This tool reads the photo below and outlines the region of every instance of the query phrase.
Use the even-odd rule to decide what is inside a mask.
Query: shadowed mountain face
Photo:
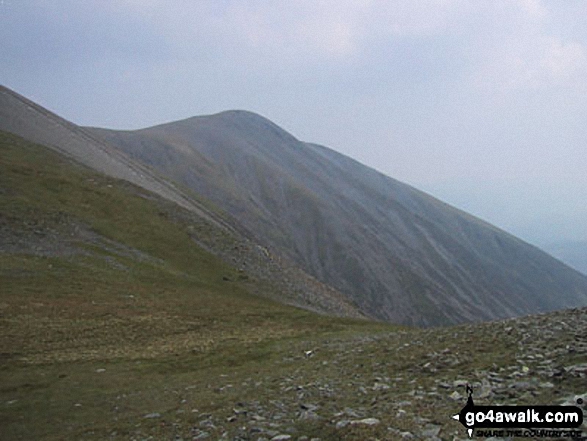
[[[314,305],[324,300],[323,312],[352,310],[349,302],[371,317],[399,323],[427,326],[501,318],[578,306],[587,305],[587,278],[537,249],[496,228],[406,185],[381,174],[325,147],[301,142],[266,119],[250,112],[232,111],[210,116],[197,117],[137,131],[116,131],[78,127],[5,88],[0,87],[0,128],[48,146],[90,167],[114,177],[125,179],[184,207],[222,231],[267,248],[266,255],[273,268],[271,277],[283,279],[280,286],[296,291],[294,304],[315,309],[306,302],[309,297]],[[237,251],[209,249],[227,261],[238,261]],[[339,291],[348,301],[341,301]]]
[[[258,282],[250,289],[254,293],[313,311],[336,316],[363,317],[355,305],[333,288],[320,282],[302,270],[294,263],[280,255],[272,255],[249,235],[238,223],[229,218],[202,198],[184,191],[170,181],[94,135],[87,130],[63,119],[8,89],[0,86],[0,141],[4,141],[4,130],[48,147],[68,157],[108,176],[128,181],[147,190],[142,197],[157,200],[161,197],[174,203],[177,209],[184,208],[189,212],[188,218],[181,220],[192,228],[202,224],[206,225],[205,234],[189,233],[193,247],[202,248],[240,271],[242,276]],[[48,248],[47,256],[60,255],[56,250],[69,249],[67,244],[73,239],[84,243],[87,238],[73,230],[64,237],[50,233],[45,234],[54,239],[48,242],[34,237],[21,238],[23,232],[14,226],[49,222],[41,212],[38,217],[16,221],[22,214],[11,214],[8,206],[0,205],[0,256],[4,251],[18,254]],[[61,200],[50,207],[52,211],[66,212],[68,208]],[[99,219],[85,219],[84,223],[92,235],[90,226]],[[13,189],[6,187],[0,189],[0,194],[13,194]],[[40,211],[31,205],[28,209],[32,213]],[[12,144],[9,136],[6,144]],[[42,187],[40,177],[37,184]],[[39,189],[36,194],[43,195]],[[124,206],[115,208],[125,210]]]
[[[559,259],[566,264],[582,273],[587,275],[587,241],[569,241],[565,242],[562,242],[545,245],[543,248],[549,253]]]
[[[130,160],[128,156],[94,136],[88,131],[60,117],[5,87],[0,85],[0,129],[23,137],[28,140],[47,146],[72,159],[104,174],[131,182],[163,197],[215,223],[219,228],[230,229],[230,227],[198,201],[186,195],[171,182],[154,173],[139,162]]]
[[[323,147],[301,143],[259,116],[234,111],[136,132],[112,132],[79,128],[0,86],[0,340],[2,440],[43,439],[251,439],[264,436],[274,439],[468,439],[462,426],[448,417],[467,400],[463,379],[486,401],[512,405],[533,402],[574,405],[586,399],[587,308],[458,327],[418,329],[334,316],[365,318],[350,299],[375,316],[406,322],[429,324],[479,319],[584,302],[585,277],[526,244],[405,185],[385,177]],[[180,188],[124,153],[125,149],[194,189]],[[344,294],[304,273],[294,259],[322,279],[340,287]],[[232,213],[232,218],[210,202],[210,198]],[[331,315],[313,314],[283,303]],[[432,396],[435,406],[424,405]]]
[[[341,291],[371,317],[400,323],[427,326],[502,318],[587,304],[587,278],[532,246],[494,227],[404,184],[383,175],[325,147],[301,142],[263,117],[245,111],[229,111],[217,115],[198,117],[136,131],[113,131],[101,129],[86,129],[92,134],[217,204],[269,248],[290,257],[310,274]]]

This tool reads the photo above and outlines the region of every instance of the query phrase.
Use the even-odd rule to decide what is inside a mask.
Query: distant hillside
[[[181,401],[168,380],[176,375],[189,383],[180,388],[198,394],[186,415],[193,417],[192,408],[217,404],[218,392],[207,385],[248,363],[251,377],[260,378],[254,364],[271,371],[275,345],[290,348],[293,341],[308,338],[378,329],[381,325],[362,319],[335,318],[331,314],[361,316],[347,303],[331,299],[332,289],[316,299],[304,298],[308,307],[331,315],[321,315],[283,304],[300,301],[293,269],[270,264],[268,255],[252,243],[234,236],[180,206],[132,184],[88,169],[46,148],[0,130],[0,367],[2,378],[0,416],[1,440],[129,439],[128,427],[137,429],[151,405],[161,405],[169,396]],[[153,439],[172,439],[168,435],[153,433]],[[305,296],[315,292],[308,281]],[[227,261],[222,254],[218,249],[236,259]],[[142,392],[129,384],[141,384]],[[246,377],[234,385],[244,384]],[[132,404],[125,400],[133,395]]]
[[[0,87],[0,129],[50,147],[70,158],[114,178],[126,180],[186,209],[191,215],[210,224],[218,233],[235,238],[239,245],[230,246],[196,240],[197,245],[234,266],[262,278],[275,288],[263,291],[281,301],[317,311],[354,316],[360,314],[395,323],[429,326],[494,319],[587,305],[587,277],[515,237],[400,182],[379,173],[325,147],[301,142],[268,120],[251,112],[235,111],[189,119],[137,131],[118,131],[78,127],[4,87]]]
[[[566,264],[587,276],[587,241],[568,241],[550,244],[541,247],[546,251],[559,259]]]
[[[320,282],[283,256],[270,253],[249,235],[245,234],[239,224],[233,221],[212,204],[192,192],[176,185],[85,130],[63,119],[8,89],[0,86],[0,141],[4,141],[8,148],[12,142],[22,143],[1,130],[5,130],[49,147],[63,156],[112,178],[136,185],[145,190],[141,196],[153,200],[167,201],[175,217],[180,216],[183,223],[194,227],[204,224],[207,234],[191,234],[192,246],[199,247],[259,282],[249,287],[252,292],[310,310],[339,316],[358,317],[362,316],[357,307],[333,288]],[[31,252],[45,249],[46,240],[34,235],[27,236],[25,248],[4,242],[20,237],[20,233],[12,231],[17,225],[43,223],[43,213],[31,205],[21,213],[28,213],[31,219],[21,219],[17,222],[7,222],[5,206],[0,211],[0,229],[2,236],[0,242],[0,254],[6,244],[6,252]],[[72,238],[77,238],[78,229],[74,229],[70,236],[66,230],[60,236],[50,235],[52,245],[63,241],[65,249]],[[41,197],[45,190],[42,186],[31,192]],[[63,210],[58,204],[48,209],[54,211]],[[53,255],[54,246],[50,245],[48,255]],[[177,228],[177,224],[169,223],[168,228]],[[89,216],[88,222],[99,221]],[[8,197],[8,203],[14,202]],[[111,219],[114,225],[117,219]]]
[[[261,116],[246,111],[230,111],[215,115],[198,117],[136,131],[86,130],[138,160],[154,168],[169,179],[182,184],[221,207],[270,249],[287,255],[318,279],[338,289],[370,316],[398,323],[428,326],[509,317],[587,304],[587,278],[534,247],[488,224],[411,187],[381,174],[325,147],[302,142]]]
[[[191,200],[176,187],[140,164],[129,160],[127,156],[111,146],[94,137],[86,130],[64,119],[9,89],[0,85],[0,129],[21,136],[29,140],[49,147],[95,170],[117,178],[126,180],[156,193],[193,211],[199,211],[202,216],[211,214]]]
[[[489,304],[487,292],[472,290],[494,288],[494,308],[485,316],[510,313],[508,303],[523,298],[522,308],[533,309],[527,293],[537,293],[535,309],[543,307],[549,289],[559,294],[546,305],[560,307],[580,300],[585,278],[536,249],[418,191],[383,176],[325,148],[299,142],[259,116],[235,112],[201,119],[215,124],[214,130],[184,142],[173,124],[163,140],[156,140],[160,131],[114,133],[80,128],[0,87],[0,127],[12,127],[13,133],[0,130],[0,415],[1,440],[256,439],[364,440],[369,439],[469,439],[462,425],[449,417],[466,403],[466,383],[474,387],[476,403],[506,405],[537,403],[575,405],[586,399],[587,308],[479,324],[420,330],[365,319],[364,314],[426,324],[470,319],[462,311],[480,311]],[[159,159],[160,169],[193,181],[189,188],[166,179],[116,148],[128,137],[140,154]],[[429,298],[427,286],[440,280],[452,282],[460,298],[444,287],[433,305],[416,303]],[[300,265],[345,288],[346,296],[304,271]],[[444,313],[442,301],[463,307],[435,321],[433,312]],[[226,145],[217,143],[238,119],[243,118]],[[396,291],[373,291],[374,284],[395,281]],[[509,300],[498,290],[507,282],[515,295]],[[399,310],[388,309],[390,302],[404,302]],[[263,148],[254,144],[261,139],[272,141]],[[115,146],[101,136],[117,138]]]

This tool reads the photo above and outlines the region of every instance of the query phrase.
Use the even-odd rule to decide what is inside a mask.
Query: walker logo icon
[[[577,439],[581,439],[581,431],[576,429],[583,423],[583,410],[576,406],[481,406],[475,405],[472,397],[473,391],[471,386],[467,385],[468,398],[465,407],[458,413],[451,417],[460,422],[467,430],[469,437],[475,436],[490,437],[529,437],[536,438],[557,437]],[[583,405],[583,400],[579,399],[576,404]]]

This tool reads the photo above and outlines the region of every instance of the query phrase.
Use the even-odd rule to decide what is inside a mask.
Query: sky
[[[388,175],[442,199],[536,245],[587,239],[587,1],[579,0],[139,0],[0,0],[0,83],[78,124],[120,129],[133,129],[230,109],[246,109],[265,116],[301,140],[326,145]]]

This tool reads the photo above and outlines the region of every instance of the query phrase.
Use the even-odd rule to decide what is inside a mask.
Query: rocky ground
[[[465,405],[467,384],[472,385],[476,404],[574,404],[587,396],[587,309],[474,325],[419,330],[359,320],[335,318],[330,315],[358,317],[357,308],[267,248],[255,244],[247,235],[231,236],[213,222],[150,195],[134,186],[90,173],[11,135],[3,134],[0,183],[0,440],[217,440],[393,440],[398,439],[467,440],[464,428],[450,417]],[[293,304],[329,315],[313,314],[281,304]]]
[[[207,439],[262,440],[391,439],[468,440],[464,427],[449,418],[461,409],[466,401],[465,384],[473,385],[475,404],[531,405],[576,404],[579,398],[587,399],[587,308],[539,316],[468,326],[417,331],[400,331],[395,333],[316,342],[301,342],[287,348],[286,355],[275,361],[271,373],[236,380],[228,373],[219,375],[216,383],[208,385],[220,399],[224,396],[226,404],[220,408],[203,410],[194,406],[195,396],[189,386],[168,392],[177,394],[178,405],[174,412],[162,412],[155,408],[143,417],[129,437],[136,440],[156,439],[165,433],[166,439],[199,440]],[[159,424],[160,435],[151,434],[154,420]]]
[[[244,237],[240,241],[213,228],[211,224],[159,200],[155,206],[133,187],[129,193],[116,181],[82,172],[5,135],[0,191],[4,209],[0,217],[0,440],[203,440],[393,440],[398,439],[467,440],[465,429],[451,417],[465,405],[467,384],[472,385],[476,404],[573,404],[587,395],[587,309],[569,310],[546,315],[472,325],[421,330],[313,314],[250,293],[324,312],[353,316],[353,307],[309,277],[303,278],[293,266]]]
[[[0,423],[8,429],[5,439],[35,439],[124,440],[253,440],[257,441],[366,440],[468,440],[464,426],[450,418],[465,406],[467,383],[473,387],[476,405],[574,405],[587,402],[587,308],[496,322],[425,330],[383,328],[379,331],[367,328],[362,332],[324,334],[252,344],[245,348],[227,343],[202,352],[175,349],[168,355],[157,354],[151,358],[105,359],[97,351],[95,359],[49,363],[40,354],[31,354],[27,362],[5,360],[3,375],[6,381],[0,391]]]

